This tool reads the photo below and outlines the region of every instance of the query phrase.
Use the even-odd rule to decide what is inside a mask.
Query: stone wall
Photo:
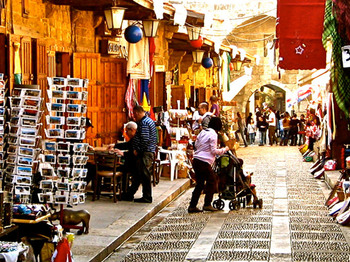
[[[95,43],[95,37],[93,12],[87,12],[72,10],[69,6],[61,5],[56,5],[40,0],[28,0],[28,14],[23,15],[22,10],[22,0],[12,0],[12,9],[8,0],[7,3],[7,8],[3,10],[2,25],[0,32],[4,33],[13,31],[14,35],[24,36],[28,36],[39,39],[45,39],[48,44],[49,50],[63,52],[95,52],[96,48]],[[6,22],[5,19],[5,12],[6,14]]]

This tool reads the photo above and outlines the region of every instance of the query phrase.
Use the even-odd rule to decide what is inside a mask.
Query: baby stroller
[[[227,153],[217,158],[214,164],[214,172],[216,172],[219,178],[218,188],[219,194],[219,199],[213,201],[213,206],[221,211],[224,207],[225,203],[223,200],[230,200],[229,205],[230,210],[237,210],[241,207],[241,203],[244,208],[250,201],[252,196],[254,197],[253,206],[255,208],[257,207],[262,208],[263,200],[257,198],[254,188],[256,186],[250,184],[250,178],[247,178],[244,173],[242,168],[243,164],[243,160],[238,158],[229,151]]]

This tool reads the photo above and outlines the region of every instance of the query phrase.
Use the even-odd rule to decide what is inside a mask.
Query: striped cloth
[[[157,144],[157,136],[156,127],[154,122],[150,117],[146,116],[144,116],[137,124],[138,126],[136,134],[133,140],[133,148],[138,152],[155,152],[155,151]]]
[[[322,40],[325,49],[329,40],[332,42],[332,59],[333,65],[331,68],[331,84],[335,99],[340,109],[344,112],[346,117],[349,118],[350,98],[350,78],[345,73],[342,64],[342,52],[341,47],[345,45],[344,41],[341,38],[338,33],[337,20],[333,11],[333,0],[327,0],[326,4],[324,24],[324,30]]]

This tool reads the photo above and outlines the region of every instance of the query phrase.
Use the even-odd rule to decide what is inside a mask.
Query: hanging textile
[[[150,74],[149,51],[149,45],[148,38],[144,37],[141,40],[135,44],[129,44],[129,50],[128,54],[129,54],[127,65],[127,73],[130,74],[130,78],[135,79],[148,79],[150,78]]]
[[[350,97],[350,79],[348,75],[344,72],[342,65],[342,54],[341,47],[345,44],[338,33],[337,20],[333,12],[333,0],[327,0],[326,5],[324,24],[324,30],[322,38],[323,44],[325,48],[329,39],[332,43],[332,57],[333,65],[331,68],[331,84],[335,99],[339,107],[345,114],[347,118],[349,117]]]
[[[141,96],[140,100],[143,101],[143,96],[146,96],[146,100],[149,101],[149,80],[147,79],[143,79],[139,82],[141,83],[140,98]]]
[[[154,71],[154,55],[156,50],[155,41],[154,37],[149,37],[149,56],[150,72],[150,78],[152,78]]]
[[[227,61],[228,65],[227,72],[227,90],[229,93],[230,89],[230,84],[231,80],[230,79],[230,72],[231,72],[229,64],[231,63],[231,59],[232,59],[229,53],[227,51]]]
[[[325,5],[324,0],[278,0],[277,9],[277,17],[276,33],[279,43],[279,67],[288,70],[297,69],[310,70],[315,68],[320,69],[326,67],[326,52],[322,45],[322,36]]]
[[[128,85],[125,97],[125,102],[127,107],[128,113],[128,117],[131,119],[133,119],[133,107],[134,107],[136,103],[135,102],[135,89],[134,80],[132,79],[129,80],[129,85]]]
[[[222,86],[222,90],[227,92],[227,86],[228,78],[227,74],[229,66],[229,64],[227,60],[228,58],[226,54],[226,52],[224,52],[221,57],[222,63],[221,72],[222,78],[221,76],[222,82],[221,81]]]

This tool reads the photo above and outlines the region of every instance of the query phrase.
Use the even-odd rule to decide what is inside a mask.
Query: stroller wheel
[[[214,201],[213,202],[213,207],[219,210],[222,210],[223,209],[225,204],[223,200],[219,199],[218,199]]]
[[[238,210],[240,209],[240,205],[239,201],[235,200],[233,200],[229,202],[229,206],[230,210]]]

